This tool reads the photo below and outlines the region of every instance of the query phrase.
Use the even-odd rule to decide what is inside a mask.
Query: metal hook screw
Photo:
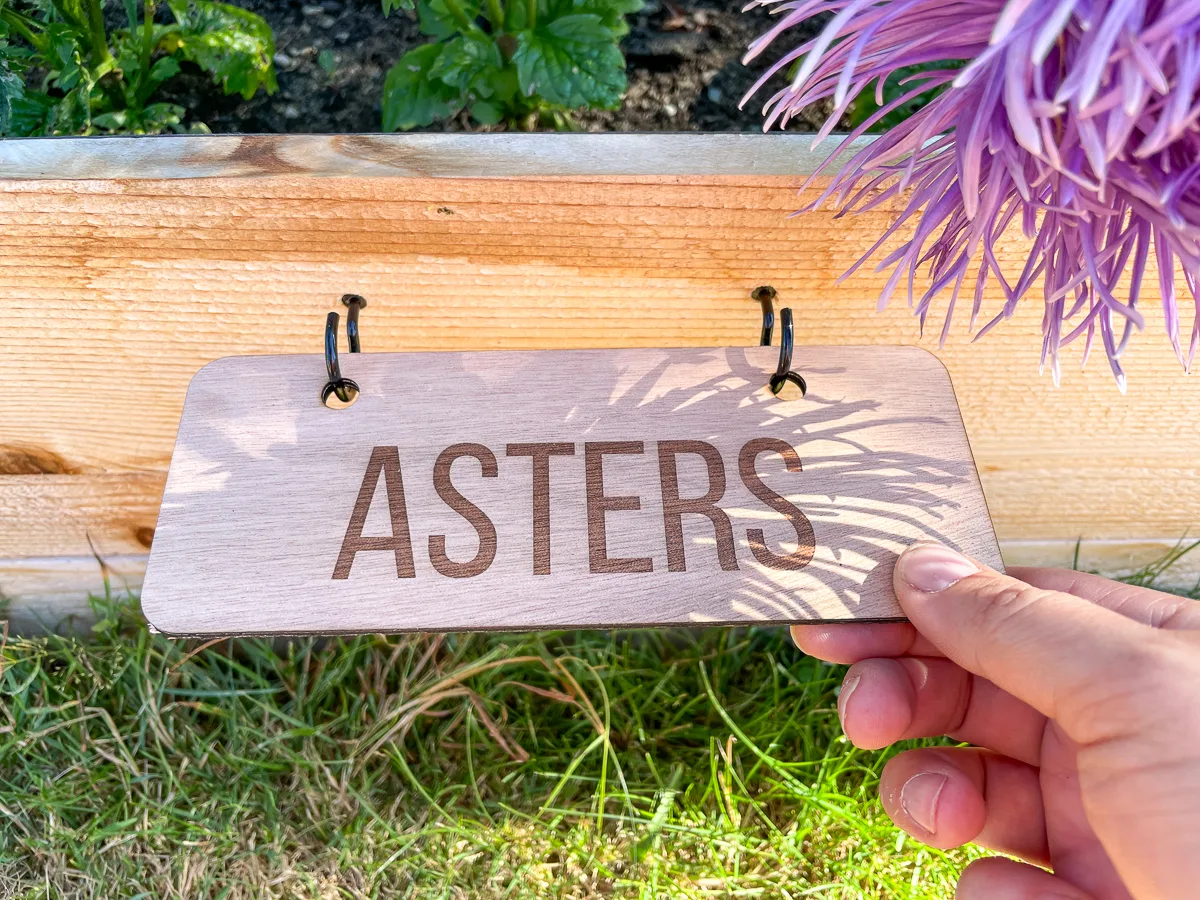
[[[773,394],[779,395],[786,383],[790,382],[799,387],[802,396],[807,394],[807,385],[805,379],[799,374],[792,370],[792,363],[794,340],[794,332],[792,311],[785,307],[780,311],[781,321],[781,340],[779,361],[776,372],[770,377],[769,385]]]
[[[349,352],[354,353],[360,352],[360,343],[358,323],[359,311],[367,306],[366,300],[358,294],[343,294],[341,301],[348,309],[346,325]]]
[[[325,334],[325,359],[328,379],[322,391],[322,402],[329,407],[332,395],[345,406],[352,404],[360,392],[358,385],[352,380],[342,377],[338,355],[337,336],[340,316],[337,312],[331,312],[327,315]],[[349,352],[354,353],[360,352],[360,344],[358,322],[359,311],[366,306],[366,301],[359,295],[347,294],[342,297],[342,302],[348,307],[347,320],[347,332]]]
[[[776,290],[770,286],[761,286],[754,289],[751,293],[751,298],[761,304],[762,310],[762,326],[760,342],[760,346],[771,346],[774,323],[774,308],[773,301],[777,294]]]

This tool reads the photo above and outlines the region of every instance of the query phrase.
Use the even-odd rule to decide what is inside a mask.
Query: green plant
[[[530,129],[544,123],[561,129],[572,127],[569,111],[579,107],[616,108],[626,87],[624,59],[617,42],[629,30],[624,16],[641,8],[643,0],[416,0],[421,31],[435,40],[405,54],[386,76],[383,103],[383,130],[406,130],[451,116],[463,109],[479,124],[506,122]],[[385,14],[396,8],[412,8],[412,0],[383,0]]]
[[[874,82],[856,96],[849,110],[851,125],[856,128],[882,108],[890,106],[912,90],[915,78],[925,72],[929,72],[961,69],[964,64],[962,60],[949,60],[904,67],[895,71],[884,80],[880,96],[877,92],[877,86]],[[941,85],[903,101],[887,112],[869,130],[873,132],[881,132],[898,125],[913,115],[946,90],[946,85]],[[883,102],[877,102],[881,95]]]
[[[274,38],[263,18],[233,6],[208,0],[168,0],[171,24],[155,22],[155,0],[145,0],[140,20],[136,0],[123,0],[128,28],[106,30],[101,0],[32,0],[15,3],[0,1],[0,134],[15,136],[107,133],[157,133],[165,131],[208,130],[201,124],[183,125],[186,110],[176,104],[152,101],[160,85],[179,72],[181,63],[191,62],[210,75],[223,91],[249,98],[261,87],[272,93],[276,87],[273,68]]]

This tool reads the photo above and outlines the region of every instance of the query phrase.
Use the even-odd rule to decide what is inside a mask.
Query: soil
[[[232,0],[264,17],[275,31],[277,53],[275,59],[279,91],[269,96],[261,92],[249,101],[221,95],[202,72],[186,70],[166,85],[160,97],[187,107],[193,120],[203,122],[214,132],[294,132],[317,133],[379,132],[383,83],[388,69],[408,50],[429,40],[418,31],[415,13],[396,12],[385,18],[378,0]],[[750,41],[767,29],[774,17],[761,8],[741,12],[742,0],[647,0],[647,7],[630,19],[631,31],[623,41],[630,87],[619,111],[583,111],[575,117],[580,128],[590,131],[756,131],[762,127],[761,104],[786,82],[779,75],[740,110],[737,103],[771,61],[814,31],[794,31],[747,68],[739,61]],[[463,116],[432,126],[430,130],[468,130],[474,126]],[[821,118],[817,111],[791,126],[800,130],[815,129]]]

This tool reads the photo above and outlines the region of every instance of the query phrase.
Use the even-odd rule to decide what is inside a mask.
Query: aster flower
[[[1168,337],[1185,369],[1191,366],[1200,338],[1197,286],[1200,256],[1200,0],[757,0],[780,15],[780,22],[750,46],[747,62],[790,28],[819,13],[834,13],[822,33],[783,56],[753,87],[747,98],[779,71],[796,65],[794,79],[765,103],[766,128],[784,124],[804,107],[830,97],[834,108],[816,137],[825,138],[863,90],[873,90],[878,109],[843,139],[839,152],[905,103],[929,98],[925,106],[853,155],[809,209],[831,202],[843,215],[902,200],[900,217],[843,279],[898,235],[907,238],[877,264],[891,273],[878,303],[882,309],[903,279],[922,328],[938,297],[947,297],[941,339],[945,338],[970,275],[971,330],[979,324],[986,285],[994,279],[1004,296],[1003,307],[978,330],[978,338],[1012,315],[1018,303],[1040,284],[1044,303],[1042,359],[1060,380],[1060,349],[1082,338],[1085,361],[1098,335],[1119,387],[1126,388],[1120,358],[1133,332],[1144,327],[1140,306],[1149,260],[1154,257]],[[1003,272],[993,248],[1008,228],[1020,227],[1033,246],[1020,272]],[[1179,306],[1186,299],[1193,308],[1190,336],[1181,342]],[[889,77],[900,84],[899,95],[885,102],[884,87]],[[920,267],[928,270],[928,287],[919,293],[915,277]],[[1177,277],[1187,288],[1183,298],[1176,291]]]

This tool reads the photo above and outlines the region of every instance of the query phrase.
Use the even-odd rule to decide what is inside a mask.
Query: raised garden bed
[[[233,136],[33,140],[0,142],[0,278],[8,315],[0,382],[33,387],[0,394],[0,595],[13,600],[16,627],[56,623],[65,613],[86,611],[86,591],[103,591],[101,557],[115,589],[139,585],[187,384],[203,363],[229,354],[319,352],[324,315],[347,290],[369,297],[367,351],[515,348],[748,346],[757,342],[759,325],[752,289],[770,283],[797,313],[797,344],[917,343],[918,327],[901,301],[873,312],[884,276],[867,271],[843,283],[836,279],[890,222],[891,208],[836,221],[829,212],[788,219],[799,203],[794,189],[818,162],[805,135],[424,135],[379,136]],[[1041,313],[1030,303],[986,341],[972,345],[963,322],[939,355],[951,371],[998,535],[1008,560],[1070,565],[1082,537],[1081,566],[1126,572],[1159,557],[1200,519],[1200,498],[1182,487],[1193,481],[1200,444],[1193,423],[1200,382],[1182,377],[1168,342],[1142,342],[1127,357],[1131,391],[1122,397],[1101,366],[1067,374],[1061,389],[1037,375]],[[1015,235],[997,246],[1004,259],[1019,259],[1028,250]],[[1146,327],[1162,327],[1152,310]]]

